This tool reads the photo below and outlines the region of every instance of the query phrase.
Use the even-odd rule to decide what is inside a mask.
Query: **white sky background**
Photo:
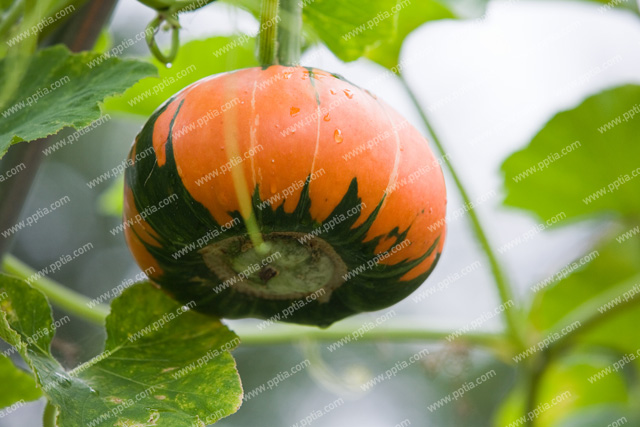
[[[465,21],[438,21],[425,25],[412,33],[405,44],[401,58],[414,61],[405,71],[408,80],[429,113],[434,126],[453,161],[473,200],[495,191],[494,195],[477,208],[495,248],[523,234],[538,222],[522,211],[500,207],[503,198],[500,165],[509,154],[525,146],[540,128],[557,112],[577,106],[583,99],[605,88],[627,83],[640,83],[640,18],[624,11],[600,12],[598,3],[549,1],[511,2],[493,1],[484,18]],[[498,305],[487,263],[476,245],[465,217],[451,222],[443,256],[435,272],[421,289],[431,286],[479,259],[483,267],[418,304],[408,299],[394,307],[399,312],[420,317],[420,322],[430,327],[455,328],[463,326]],[[594,231],[593,224],[584,224],[545,232],[500,256],[522,294],[527,294],[529,286],[548,277],[588,249],[589,238]],[[424,133],[420,119],[398,81],[393,78],[371,83],[384,69],[366,59],[344,64],[325,48],[319,47],[303,56],[303,64],[338,73],[375,93],[397,109]],[[181,18],[183,41],[242,32],[255,34],[259,24],[248,14],[221,3],[215,3]],[[132,33],[139,32],[154,15],[149,9],[133,1],[120,3],[113,20],[117,32]],[[450,213],[462,205],[451,180],[447,177]],[[489,328],[500,328],[499,316],[482,326]],[[558,141],[559,150],[574,141]],[[616,62],[607,68],[607,62]]]

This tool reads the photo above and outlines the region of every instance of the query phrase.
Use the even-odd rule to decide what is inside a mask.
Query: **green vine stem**
[[[362,323],[353,321],[341,321],[326,329],[322,329],[293,325],[275,325],[261,331],[253,325],[246,326],[242,325],[232,328],[240,337],[243,345],[269,345],[295,343],[304,340],[325,341],[338,341],[362,327]],[[394,320],[395,325],[377,327],[360,336],[357,342],[384,341],[404,342],[421,341],[443,341],[451,335],[451,331],[444,331],[428,330],[411,326],[416,324],[415,319]],[[456,340],[460,342],[479,345],[493,349],[502,354],[507,354],[511,348],[510,342],[501,334],[485,333],[466,333]]]
[[[491,270],[494,277],[500,298],[503,303],[511,302],[515,302],[514,295],[501,266],[488,240],[478,217],[474,209],[469,209],[467,213],[476,237],[482,248],[491,266]],[[423,122],[431,136],[434,144],[439,152],[452,176],[455,184],[466,206],[472,206],[469,196],[454,167],[446,153],[445,149],[434,130],[426,113],[405,79],[401,74],[400,79],[407,92],[420,115]],[[508,330],[511,337],[520,349],[524,349],[526,347],[520,320],[516,312],[512,307],[504,311]]]
[[[363,325],[353,321],[343,321],[327,329],[321,329],[291,325],[276,325],[266,330],[258,330],[254,325],[248,326],[242,325],[234,328],[245,345],[266,345],[294,343],[304,339],[311,339],[319,341],[331,341],[338,340],[358,329]],[[53,302],[70,313],[99,324],[103,324],[109,310],[104,304],[98,304],[90,308],[88,304],[89,299],[73,290],[67,288],[63,285],[45,277],[41,277],[30,284],[41,291]],[[410,326],[416,324],[414,320],[408,319],[396,321],[396,325],[375,328],[362,336],[359,340],[364,342],[381,340],[405,342],[410,341],[435,341],[442,340],[451,335],[452,331],[431,331]],[[511,344],[502,335],[489,333],[467,333],[458,339],[461,342],[480,345],[493,349],[502,354],[510,354]],[[7,255],[3,263],[3,267],[6,272],[24,279],[31,277],[36,273],[33,269],[11,255]]]
[[[43,427],[56,427],[57,409],[51,402],[47,400],[47,403],[43,415]]]
[[[525,390],[525,413],[529,414],[533,412],[536,408],[544,374],[547,370],[552,360],[552,355],[546,348],[542,353],[529,362],[528,369],[522,373],[525,378],[525,383],[527,386]],[[524,427],[533,427],[535,424],[535,418],[528,418]]]
[[[300,0],[282,0],[278,14],[279,20],[277,34],[278,45],[277,52],[278,63],[282,65],[291,66],[299,65],[301,56],[302,14],[302,6]]]
[[[278,26],[274,24],[278,21],[279,0],[263,0],[262,5],[260,23],[261,24],[258,37],[259,39],[259,45],[258,58],[261,66],[265,67],[272,65],[276,62],[277,40],[277,34]]]
[[[104,305],[97,305],[92,308],[89,305],[90,299],[83,295],[55,281],[40,275],[34,270],[10,254],[6,254],[1,267],[8,273],[26,279],[37,277],[38,278],[28,281],[33,287],[43,292],[49,299],[49,300],[68,312],[98,324],[103,324],[106,317],[109,312],[109,308]]]

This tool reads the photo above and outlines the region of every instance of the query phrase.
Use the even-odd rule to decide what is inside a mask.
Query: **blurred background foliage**
[[[495,1],[490,3],[470,0],[413,1],[395,17],[347,41],[340,36],[397,4],[396,0],[354,1],[336,8],[334,2],[317,0],[304,9],[306,49],[302,63],[336,72],[383,97],[422,131],[426,131],[399,78],[387,70],[401,71],[447,148],[474,200],[488,194],[475,208],[485,223],[494,246],[517,242],[499,253],[516,287],[531,346],[579,319],[583,325],[576,333],[563,337],[536,362],[533,377],[524,377],[509,354],[472,348],[463,342],[427,344],[432,355],[365,393],[358,385],[422,349],[425,344],[355,343],[331,353],[324,343],[305,342],[297,345],[241,346],[234,352],[246,393],[306,358],[314,359],[314,366],[288,379],[279,386],[244,403],[239,413],[220,421],[219,426],[288,426],[341,395],[348,403],[312,423],[317,426],[394,426],[408,419],[415,426],[507,426],[526,411],[568,390],[572,396],[542,413],[535,421],[535,426],[607,426],[623,417],[627,425],[640,425],[640,389],[637,376],[640,359],[592,384],[587,379],[640,347],[640,310],[632,302],[605,315],[597,309],[640,283],[640,235],[619,240],[622,235],[640,225],[639,180],[630,180],[617,190],[586,204],[584,199],[639,166],[640,115],[603,132],[597,129],[640,104],[640,26],[636,2]],[[256,65],[254,42],[241,34],[256,35],[258,4],[249,0],[227,0],[181,16],[183,43],[170,69],[151,58],[143,41],[127,48],[123,56],[146,58],[158,67],[159,77],[146,78],[118,98],[109,99],[103,107],[111,120],[47,157],[22,213],[25,217],[68,194],[72,202],[17,235],[11,252],[34,267],[43,267],[90,241],[95,247],[52,277],[93,298],[139,273],[121,235],[108,232],[120,223],[122,180],[114,178],[91,188],[86,183],[121,163],[146,117],[173,93],[207,75]],[[465,219],[451,219],[448,243],[440,265],[424,287],[434,286],[479,259],[483,268],[456,281],[446,290],[417,303],[410,298],[393,308],[416,327],[458,329],[498,305],[488,267]],[[101,329],[80,319],[59,328],[53,351],[68,368],[99,354],[104,338]],[[132,0],[122,0],[94,51],[101,54],[141,31],[154,12]],[[493,368],[498,375],[463,397],[433,412],[426,407]],[[581,147],[518,182],[513,178],[576,140]],[[594,249],[598,257],[534,292],[531,288]],[[0,426],[39,425],[40,413],[22,410],[0,419]],[[564,219],[529,239],[522,236],[561,212]],[[447,173],[450,213],[464,208]],[[488,331],[502,330],[501,320],[496,317],[481,327]],[[231,329],[256,327],[253,320],[229,322]],[[376,318],[377,313],[358,316],[362,322]],[[230,45],[237,46],[217,56],[210,55]],[[196,71],[177,77],[192,64]],[[60,140],[73,131],[65,130],[58,135]]]

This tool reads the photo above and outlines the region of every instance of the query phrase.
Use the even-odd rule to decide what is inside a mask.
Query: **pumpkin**
[[[392,108],[372,94],[331,73],[316,69],[275,65],[265,68],[250,68],[202,79],[177,93],[153,114],[134,141],[125,175],[125,238],[139,266],[150,273],[150,280],[182,303],[195,302],[195,310],[226,318],[260,318],[323,326],[359,312],[378,310],[401,301],[422,284],[435,267],[444,246],[446,195],[441,167],[424,137]],[[259,232],[263,243],[250,239],[252,223]]]

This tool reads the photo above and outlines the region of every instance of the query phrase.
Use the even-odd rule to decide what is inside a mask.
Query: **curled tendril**
[[[179,33],[180,25],[178,19],[170,14],[159,12],[155,19],[148,24],[146,31],[146,41],[154,57],[165,65],[173,62],[177,55],[180,43],[179,42]],[[157,45],[155,38],[156,34],[158,33],[163,22],[167,23],[172,32],[171,48],[168,54],[164,54]]]
[[[178,13],[193,11],[217,0],[139,0],[140,2],[153,9],[157,12],[156,18],[147,25],[146,32],[146,41],[148,46],[154,57],[165,65],[169,64],[176,58],[179,48],[179,34],[180,26],[178,18]],[[172,38],[170,51],[166,54],[162,52],[155,41],[155,37],[164,22],[167,24],[167,30],[172,30]]]

